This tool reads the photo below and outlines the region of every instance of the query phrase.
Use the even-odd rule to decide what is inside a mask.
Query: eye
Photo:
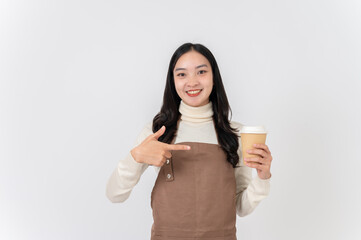
[[[202,70],[198,71],[200,72],[204,72],[204,73],[208,71]]]
[[[185,73],[180,73],[176,76],[181,76],[179,75],[183,74]]]

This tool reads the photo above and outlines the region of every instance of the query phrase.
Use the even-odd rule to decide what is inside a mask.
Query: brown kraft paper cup
[[[240,132],[241,138],[242,152],[243,158],[242,160],[245,165],[244,158],[260,157],[256,154],[251,154],[246,151],[250,149],[254,149],[256,148],[252,145],[255,144],[261,144],[259,143],[265,144],[266,140],[267,132],[264,126],[243,126]]]

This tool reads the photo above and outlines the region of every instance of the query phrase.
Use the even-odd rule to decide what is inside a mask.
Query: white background
[[[107,239],[137,240],[150,239],[152,216],[150,205],[150,195],[156,176],[152,168],[148,168],[125,203],[112,204],[105,196],[106,183],[117,163],[126,156],[144,125],[160,110],[168,67],[171,56],[178,46],[186,42],[201,43],[210,49],[217,60],[233,113],[232,120],[251,125],[265,125],[269,132],[267,143],[273,155],[271,190],[269,197],[262,201],[253,213],[243,218],[237,217],[237,235],[239,239],[255,240],[342,239],[361,239],[360,151],[361,29],[361,2],[356,0],[325,0],[187,1],[48,1],[2,1],[0,4],[0,239]]]

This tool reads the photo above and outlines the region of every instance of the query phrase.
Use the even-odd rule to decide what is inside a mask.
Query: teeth
[[[186,91],[191,94],[195,94],[201,91],[202,90],[199,90],[195,91]]]

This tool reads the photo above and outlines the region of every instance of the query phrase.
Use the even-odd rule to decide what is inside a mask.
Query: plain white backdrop
[[[150,205],[150,195],[156,176],[152,167],[147,169],[125,203],[112,204],[105,196],[106,182],[119,161],[126,156],[145,123],[151,120],[160,109],[169,61],[175,49],[185,42],[201,43],[210,49],[217,60],[232,110],[232,119],[247,125],[263,125],[270,131],[266,142],[273,155],[271,190],[269,197],[262,201],[253,213],[243,218],[237,217],[237,237],[244,240],[361,239],[360,151],[361,53],[361,3],[357,0],[329,0],[183,1],[19,1],[1,0],[0,8],[0,240],[36,239],[139,240],[150,239],[152,216]]]

